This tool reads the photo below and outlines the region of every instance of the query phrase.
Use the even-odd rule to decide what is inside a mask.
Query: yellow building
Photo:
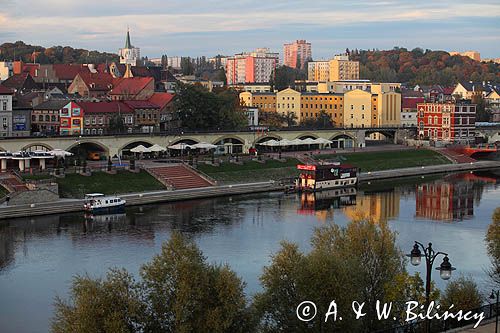
[[[240,93],[239,97],[241,102],[244,106],[253,107],[258,107],[260,112],[276,112],[276,93],[268,92],[249,92],[245,91]]]
[[[401,93],[393,91],[385,91],[383,84],[373,84],[371,87],[371,91],[372,95],[377,95],[377,106],[374,110],[376,111],[376,122],[373,123],[374,125],[379,127],[388,126],[401,126]]]
[[[295,114],[297,119],[297,123],[301,121],[300,115],[301,111],[301,93],[290,88],[288,88],[283,90],[276,93],[276,110],[279,114],[284,115],[291,113]]]
[[[341,127],[343,126],[343,108],[344,98],[343,94],[323,94],[314,92],[312,93],[301,93],[301,100],[300,119],[303,120],[317,118],[322,111],[326,112],[330,117],[336,126]]]
[[[354,80],[359,80],[359,61],[351,61],[347,55],[334,56],[335,57],[329,61],[329,81]]]
[[[344,93],[344,100],[343,123],[345,127],[371,127],[373,116],[375,116],[377,112],[377,95],[372,95],[371,92],[357,89]]]
[[[330,76],[330,62],[326,60],[324,61],[313,61],[308,63],[308,80],[310,81],[325,82],[329,80]]]

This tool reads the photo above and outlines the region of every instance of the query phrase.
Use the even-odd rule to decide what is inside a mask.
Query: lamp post
[[[443,262],[435,269],[440,271],[440,277],[444,280],[449,280],[454,269],[449,261],[448,254],[443,252],[435,252],[430,242],[426,248],[421,242],[415,241],[413,248],[407,256],[410,257],[410,261],[413,266],[418,266],[421,262],[423,257],[425,257],[426,265],[426,274],[425,303],[427,309],[430,303],[431,279],[431,275],[434,262],[438,255],[444,255]],[[430,333],[430,321],[428,318],[426,321],[426,332]]]
[[[498,326],[499,312],[500,290],[494,291],[493,289],[489,298],[493,300],[494,300],[496,296],[496,305],[495,312],[496,316],[495,325],[495,333],[498,333]]]

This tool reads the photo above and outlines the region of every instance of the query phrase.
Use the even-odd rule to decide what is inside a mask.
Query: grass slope
[[[145,171],[138,173],[132,173],[124,171],[113,175],[108,174],[104,172],[94,172],[91,177],[82,176],[78,174],[67,174],[65,178],[56,179],[58,180],[60,196],[67,198],[82,198],[87,193],[95,193],[114,194],[149,191],[160,190],[165,189],[163,185]]]
[[[412,167],[434,165],[449,164],[451,162],[439,153],[429,150],[422,149],[418,150],[389,151],[385,152],[365,152],[345,154],[321,155],[314,156],[315,159],[321,159],[325,160],[332,159],[338,159],[341,157],[342,162],[345,163],[351,164],[358,167],[363,171],[372,171],[394,169]]]

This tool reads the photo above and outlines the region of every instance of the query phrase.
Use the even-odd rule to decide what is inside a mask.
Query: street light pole
[[[421,258],[425,256],[426,264],[426,284],[425,297],[426,301],[425,305],[427,310],[430,304],[431,280],[432,270],[434,262],[438,255],[444,255],[443,261],[440,266],[435,269],[440,271],[440,277],[444,280],[450,279],[452,271],[456,269],[449,262],[448,254],[443,252],[435,252],[432,247],[432,243],[428,243],[428,245],[426,248],[421,242],[415,241],[414,247],[408,256],[412,265],[417,266],[421,263]],[[430,320],[426,318],[426,332],[430,333]]]
[[[490,299],[495,299],[495,295],[496,297],[496,307],[495,312],[496,316],[495,325],[495,333],[498,333],[498,329],[499,311],[500,291],[500,290],[494,291],[493,289],[492,292],[490,296]]]

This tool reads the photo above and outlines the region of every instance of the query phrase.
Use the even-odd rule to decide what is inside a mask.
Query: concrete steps
[[[170,186],[177,190],[182,189],[187,189],[208,187],[213,185],[212,183],[200,175],[192,169],[182,164],[176,164],[174,165],[166,166],[149,168],[148,171],[156,178],[165,185]]]

